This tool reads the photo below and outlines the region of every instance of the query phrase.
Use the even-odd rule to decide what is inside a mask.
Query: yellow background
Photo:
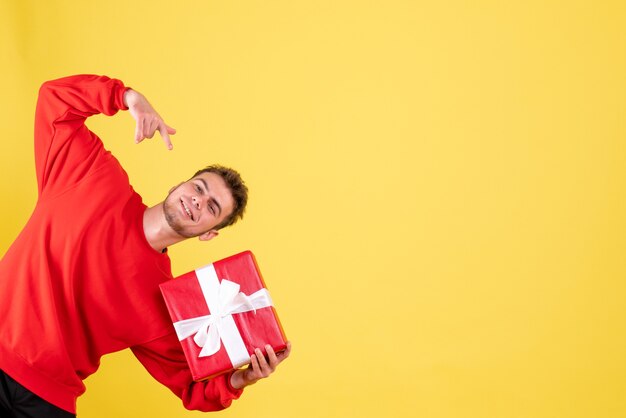
[[[0,89],[2,226],[0,250],[3,254],[28,218],[36,197],[32,147],[32,121],[38,85],[45,80],[79,72],[113,75],[146,95],[169,124],[179,129],[170,154],[157,139],[135,146],[133,120],[126,112],[111,118],[98,116],[89,122],[126,168],[136,189],[150,205],[162,200],[168,189],[205,164],[219,162],[240,169],[252,192],[246,220],[205,245],[195,240],[171,248],[175,275],[247,248],[255,252],[293,347],[292,357],[270,378],[248,389],[222,417],[626,417],[626,256],[626,163],[626,10],[622,1],[257,1],[44,1],[4,0],[0,2]],[[152,379],[128,351],[105,357],[78,404],[80,417],[192,417],[201,413],[185,411],[178,399]]]

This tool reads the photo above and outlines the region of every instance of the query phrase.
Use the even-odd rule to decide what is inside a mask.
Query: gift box
[[[195,382],[203,380],[248,364],[255,348],[261,348],[265,354],[265,345],[270,344],[277,353],[286,349],[286,338],[253,254],[247,251],[221,260],[159,285]]]

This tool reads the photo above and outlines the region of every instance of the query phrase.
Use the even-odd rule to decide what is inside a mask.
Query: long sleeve
[[[104,76],[88,75],[77,75],[46,82],[40,88],[35,118],[35,159],[39,196],[59,193],[75,184],[98,167],[99,163],[106,152],[99,138],[84,125],[87,117],[101,113],[112,116],[119,110],[126,110],[123,101],[123,95],[126,89],[121,81]]]
[[[230,377],[232,373],[227,373],[202,382],[193,382],[190,372],[181,347],[174,332],[163,337],[139,346],[131,347],[134,354],[154,378],[172,390],[183,402],[185,408],[192,410],[209,411],[216,411],[224,409],[230,406],[233,400],[238,399],[244,390],[233,388],[230,384]]]

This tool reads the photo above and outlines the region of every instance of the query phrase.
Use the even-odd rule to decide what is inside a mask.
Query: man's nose
[[[198,209],[200,209],[201,205],[201,201],[198,197],[194,196],[192,198],[192,204]]]

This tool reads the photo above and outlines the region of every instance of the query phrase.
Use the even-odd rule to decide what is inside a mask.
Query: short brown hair
[[[233,210],[226,219],[214,228],[219,229],[232,225],[240,219],[242,219],[246,208],[248,197],[248,189],[240,175],[236,170],[223,166],[217,164],[213,164],[202,169],[196,172],[192,177],[193,178],[203,173],[207,173],[208,172],[217,174],[224,180],[232,195],[234,203]]]

